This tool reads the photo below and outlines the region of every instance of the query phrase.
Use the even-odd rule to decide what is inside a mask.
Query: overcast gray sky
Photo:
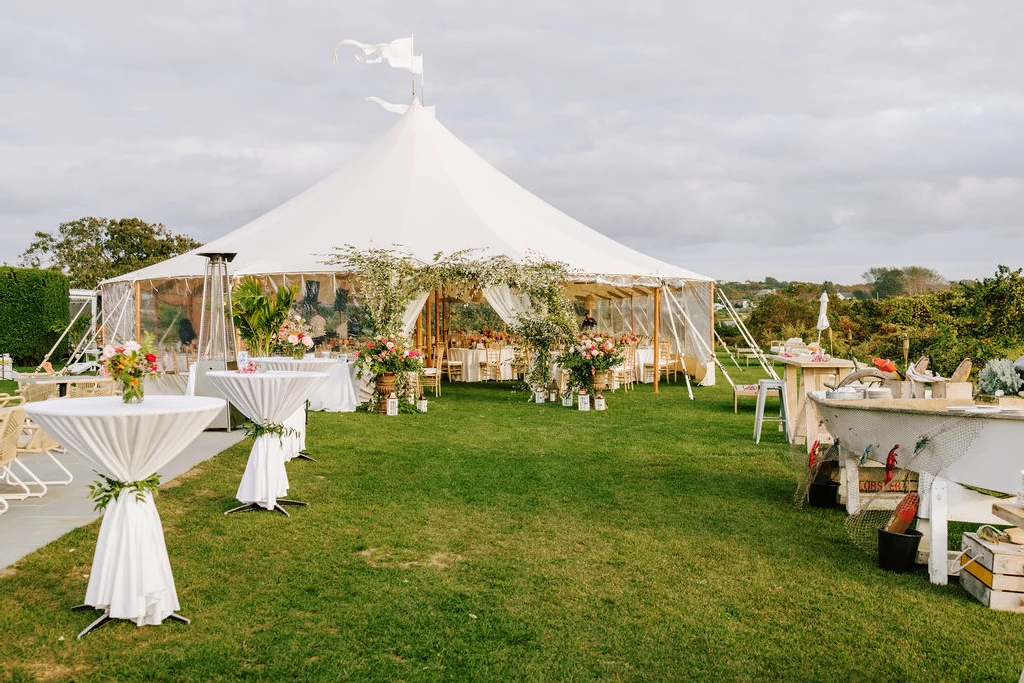
[[[992,275],[998,263],[1020,267],[1024,230],[1024,3],[1014,0],[843,3],[785,0],[578,2],[460,0],[391,2],[283,1],[73,2],[10,0],[0,19],[0,261],[15,262],[36,229],[55,231],[60,222],[87,215],[143,218],[206,241],[229,231],[272,208],[344,164],[396,120],[364,99],[370,95],[407,103],[409,78],[397,69],[356,64],[347,53],[337,67],[330,62],[331,47],[343,37],[379,43],[412,33],[425,62],[427,104],[437,105],[439,120],[508,176],[572,216],[639,250],[720,279],[797,279],[854,283],[870,265],[925,265],[952,279]]]

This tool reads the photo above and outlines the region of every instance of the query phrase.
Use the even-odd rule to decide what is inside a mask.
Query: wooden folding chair
[[[435,392],[435,396],[440,396],[441,390],[441,386],[442,364],[446,348],[444,344],[435,344],[432,365],[424,368],[420,376],[420,385],[422,389],[433,388]]]
[[[490,379],[497,381],[501,379],[501,344],[487,344],[485,351],[485,360],[480,363],[480,375],[481,381],[486,381]]]

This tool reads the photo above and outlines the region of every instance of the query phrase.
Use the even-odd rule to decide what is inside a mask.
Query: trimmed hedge
[[[0,269],[0,353],[10,353],[16,365],[34,365],[40,362],[69,323],[70,314],[69,279],[57,270],[7,267],[3,265]],[[64,349],[58,349],[58,356],[63,353]]]

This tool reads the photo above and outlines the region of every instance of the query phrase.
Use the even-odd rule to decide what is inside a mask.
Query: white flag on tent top
[[[366,63],[379,63],[386,61],[391,67],[403,69],[422,76],[423,70],[422,55],[414,55],[413,37],[395,39],[389,43],[371,44],[350,39],[342,40],[335,45],[332,62],[338,64],[338,48],[346,45],[356,47],[359,52],[355,56],[355,60]]]

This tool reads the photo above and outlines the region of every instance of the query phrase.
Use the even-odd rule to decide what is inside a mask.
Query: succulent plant
[[[995,395],[999,392],[1008,395],[1016,394],[1024,383],[1015,370],[1013,362],[1007,359],[993,359],[986,364],[979,374],[978,383],[980,391],[986,394]]]

